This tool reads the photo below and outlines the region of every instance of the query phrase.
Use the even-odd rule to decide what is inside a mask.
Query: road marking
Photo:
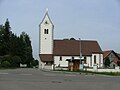
[[[75,75],[71,75],[67,74],[64,76],[77,76]]]
[[[57,76],[54,74],[43,74],[46,76]]]
[[[7,75],[9,73],[0,73],[2,75]]]
[[[19,74],[22,75],[27,75],[25,76],[29,75],[33,75],[31,74]]]

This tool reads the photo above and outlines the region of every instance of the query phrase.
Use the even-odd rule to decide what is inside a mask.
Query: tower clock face
[[[49,24],[48,21],[44,21],[46,22],[43,24],[48,25]]]

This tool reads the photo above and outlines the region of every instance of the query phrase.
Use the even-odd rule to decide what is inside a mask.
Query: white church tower
[[[42,21],[39,26],[39,35],[40,33],[39,38],[39,54],[53,54],[53,32],[54,26],[50,19],[50,18],[48,14],[48,10],[46,9],[45,15]]]

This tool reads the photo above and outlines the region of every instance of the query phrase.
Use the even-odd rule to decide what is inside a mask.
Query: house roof
[[[87,56],[88,55],[92,55],[92,53],[102,53],[102,51],[97,41],[82,40],[81,41],[77,40],[54,40],[54,50],[53,48],[54,52],[54,55],[58,55],[73,56],[79,56],[80,54],[80,50],[82,53],[82,55]],[[81,51],[80,49],[81,47]]]
[[[119,60],[120,58],[117,53],[112,50],[106,50],[108,51],[103,51],[103,57],[104,59],[110,55],[112,52]]]
[[[103,58],[105,58],[110,55],[113,51],[114,50],[106,50],[108,51],[103,51]]]
[[[120,54],[118,52],[117,54],[119,57],[120,59]]]
[[[115,59],[111,61],[117,64],[117,62],[120,62],[120,60],[116,59]]]
[[[40,57],[42,61],[53,61],[53,56],[79,56],[80,54],[80,52],[82,52],[82,55],[85,56],[91,56],[93,52],[94,53],[102,53],[102,51],[97,41],[82,40],[81,41],[79,40],[54,40],[53,55],[49,54],[40,54]],[[80,49],[81,47],[81,50]]]
[[[51,54],[40,54],[40,57],[41,61],[53,61],[53,55]]]

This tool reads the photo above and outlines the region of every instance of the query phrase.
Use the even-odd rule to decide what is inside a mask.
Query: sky
[[[23,31],[30,35],[31,42],[32,40],[33,55],[35,59],[39,59],[39,55],[38,57],[39,51],[39,25],[44,17],[46,8],[48,8],[48,12],[51,19],[54,25],[54,38],[57,39],[69,38],[73,37],[76,39],[80,38],[83,40],[97,40],[101,47],[103,51],[106,50],[113,50],[116,52],[120,53],[120,0],[0,0],[0,24],[4,24],[7,18],[9,19],[11,27],[12,32],[13,32],[18,35],[20,35]]]

